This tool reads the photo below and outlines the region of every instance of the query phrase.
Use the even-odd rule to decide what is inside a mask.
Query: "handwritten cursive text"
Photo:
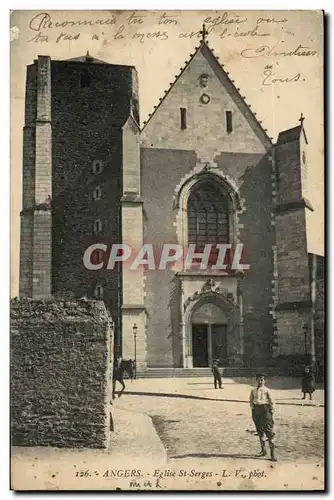
[[[288,51],[283,51],[277,50],[277,46],[264,45],[259,47],[253,48],[246,48],[241,51],[241,56],[245,58],[250,58],[267,57],[271,56],[274,57],[289,57],[293,56],[304,57],[314,56],[317,54],[316,50],[312,50],[312,48],[307,46],[298,45],[294,50]]]
[[[57,21],[53,21],[49,13],[40,13],[35,16],[30,20],[29,24],[29,28],[34,31],[38,32],[42,30],[51,29],[54,27],[59,28],[70,27],[104,25],[113,25],[116,23],[116,19],[114,15],[105,19],[85,20],[81,20]]]
[[[301,81],[305,81],[305,79],[301,79],[301,74],[299,73],[291,77],[280,77],[276,76],[276,74],[273,70],[271,66],[268,66],[264,69],[263,74],[262,85],[264,86],[268,86],[272,85],[276,83],[293,83]]]

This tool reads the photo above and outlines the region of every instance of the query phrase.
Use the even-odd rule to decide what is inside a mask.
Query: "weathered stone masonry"
[[[23,161],[23,206],[21,220],[20,297],[44,298],[52,296],[63,297],[83,297],[94,298],[94,292],[98,284],[102,287],[104,301],[113,318],[117,335],[121,332],[122,278],[119,268],[113,272],[93,272],[84,268],[82,259],[85,249],[92,244],[98,242],[109,245],[121,242],[121,199],[123,195],[122,175],[123,163],[123,127],[130,115],[138,122],[139,118],[137,73],[134,67],[108,64],[88,56],[65,61],[54,61],[48,56],[41,56],[27,67]],[[95,220],[101,220],[102,231],[97,234],[92,230]],[[98,172],[93,171],[93,161],[100,161],[102,169]],[[100,199],[94,200],[93,193],[98,186],[102,194]]]
[[[266,364],[271,357],[273,334],[269,307],[271,300],[272,259],[271,248],[274,241],[274,231],[271,225],[272,200],[271,171],[271,160],[267,152],[272,146],[270,140],[229,78],[217,62],[206,44],[202,44],[171,87],[157,109],[143,129],[141,135],[142,190],[144,201],[144,242],[154,242],[158,247],[165,243],[187,244],[182,221],[187,208],[175,206],[174,200],[187,182],[198,181],[206,176],[229,187],[232,198],[236,199],[234,220],[231,224],[231,243],[243,242],[250,268],[244,279],[239,280],[239,299],[243,301],[243,344],[237,347],[238,355],[233,357],[247,363]],[[181,341],[183,321],[180,309],[180,288],[187,294],[186,277],[175,276],[173,272],[147,271],[145,304],[148,312],[147,330],[148,360],[151,366],[180,366],[180,357],[176,344]],[[226,108],[233,111],[233,133],[227,133],[224,124]],[[213,278],[223,287],[236,294],[236,278],[232,287],[230,277],[225,277],[220,284],[219,276]],[[180,131],[179,121],[180,105],[187,109],[187,129]],[[197,276],[197,286],[198,292],[208,278],[208,272],[204,271]],[[204,74],[208,76],[208,86],[203,90],[199,84],[199,77]],[[204,91],[211,97],[210,103],[203,104],[199,98]]]
[[[118,350],[125,357],[134,357],[133,324],[137,325],[136,359],[139,372],[149,367],[181,366],[191,369],[194,348],[200,340],[197,327],[207,320],[207,352],[213,354],[213,324],[220,328],[219,350],[224,343],[226,367],[235,364],[263,366],[297,359],[304,363],[306,351],[312,355],[323,350],[321,338],[314,347],[315,318],[317,288],[314,284],[315,256],[309,255],[306,228],[306,211],[313,208],[304,197],[307,167],[307,141],[302,118],[299,126],[280,133],[275,145],[234,83],[203,38],[144,126],[140,129],[137,73],[134,67],[109,64],[88,56],[62,61],[52,61],[46,56],[40,56],[27,70],[26,108],[24,139],[20,296],[39,298],[52,295],[58,297],[93,297],[97,288],[103,291],[103,299],[114,320]],[[105,269],[109,255],[104,255],[104,267],[96,272],[86,269],[82,261],[84,250],[93,243],[128,243],[135,253],[144,243],[152,244],[158,253],[165,242],[188,246],[188,199],[206,182],[217,188],[228,200],[228,241],[233,245],[243,243],[246,262],[251,268],[241,276],[236,273],[187,272],[176,270],[129,269],[125,264],[113,271]],[[231,295],[235,304],[233,311],[225,307],[223,297]],[[210,284],[213,293],[202,302],[202,291]],[[184,306],[192,296],[198,298],[192,310]],[[103,167],[98,172],[91,168],[97,159]],[[208,312],[215,307],[221,311],[208,319]],[[92,230],[96,220],[102,224],[99,231]],[[102,195],[96,199],[92,194],[98,189]],[[304,333],[307,329],[308,347],[306,349]],[[233,334],[229,326],[233,315]]]
[[[51,296],[52,280],[51,270],[52,262],[52,218],[50,201],[52,193],[52,148],[51,125],[51,62],[49,57],[39,56],[35,64],[27,74],[27,95],[25,115],[23,166],[23,209],[21,213],[21,252],[20,275],[20,296],[33,296],[37,298]]]
[[[113,356],[113,338],[110,326],[110,318],[102,302],[84,300],[67,302],[51,300],[47,301],[35,301],[30,299],[13,300],[11,304],[11,441],[14,446],[39,446],[103,448],[107,446],[110,432],[110,411],[109,385]]]

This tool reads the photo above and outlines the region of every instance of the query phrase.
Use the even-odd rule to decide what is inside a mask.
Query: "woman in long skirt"
[[[306,399],[306,394],[309,394],[309,399],[312,400],[312,395],[315,390],[315,378],[313,373],[309,366],[305,366],[304,372],[302,380],[302,388],[303,398],[301,399]]]

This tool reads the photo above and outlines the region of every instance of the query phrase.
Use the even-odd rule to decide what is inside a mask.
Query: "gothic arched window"
[[[229,222],[229,201],[228,197],[220,188],[216,183],[209,181],[198,183],[192,190],[188,199],[187,209],[188,219],[188,244],[196,244],[196,251],[203,251],[205,244],[228,244],[230,239]]]

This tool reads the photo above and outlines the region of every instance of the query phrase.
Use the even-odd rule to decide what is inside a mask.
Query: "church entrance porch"
[[[210,278],[204,281],[202,277],[184,274],[182,282],[183,298],[182,306],[183,312],[181,326],[182,330],[182,368],[193,368],[210,367],[213,359],[219,359],[222,366],[240,366],[243,362],[243,329],[242,298],[236,277],[229,276],[217,277],[217,282]]]
[[[193,367],[206,367],[211,366],[213,359],[219,359],[222,365],[227,365],[227,329],[225,324],[196,324],[192,323],[192,347]]]

